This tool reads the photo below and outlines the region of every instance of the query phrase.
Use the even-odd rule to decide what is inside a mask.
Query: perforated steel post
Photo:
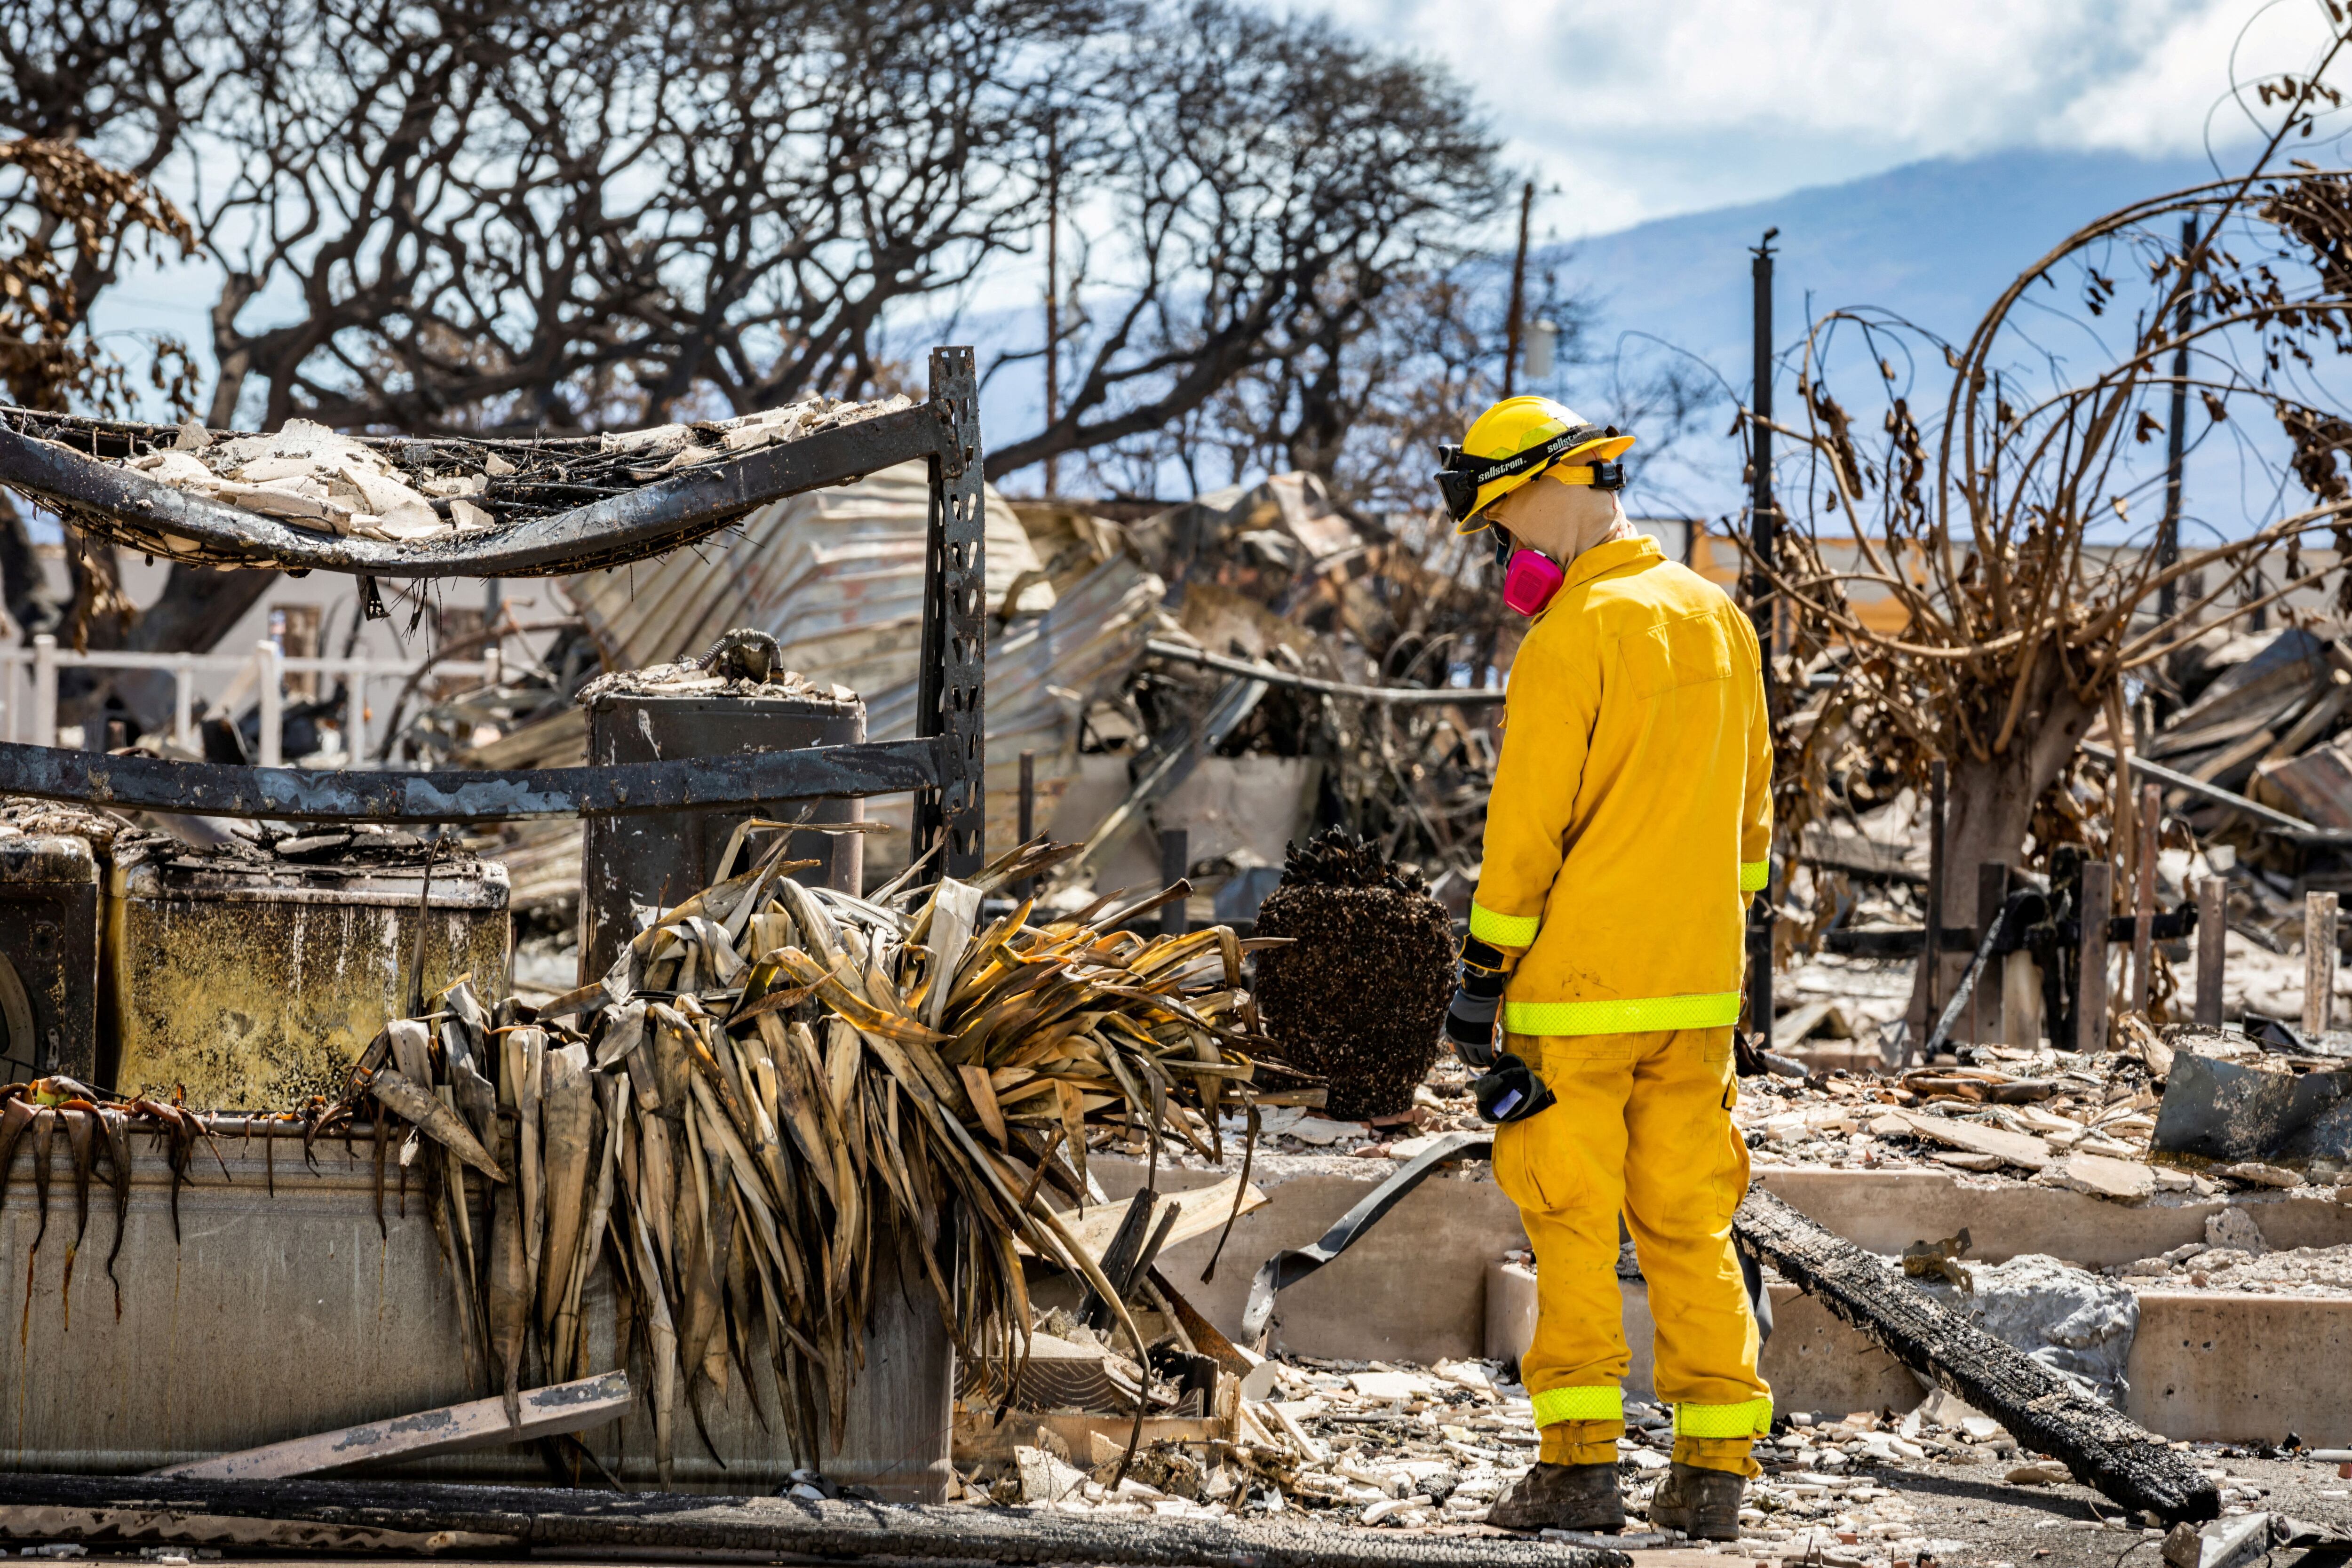
[[[929,367],[931,400],[950,435],[946,454],[929,459],[931,491],[917,737],[943,737],[940,789],[918,797],[914,852],[919,856],[940,843],[940,874],[961,878],[976,872],[984,862],[984,661],[985,628],[983,489],[974,353],[969,346],[933,349]]]

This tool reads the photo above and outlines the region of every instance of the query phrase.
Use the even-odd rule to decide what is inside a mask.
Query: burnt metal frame
[[[128,809],[282,820],[480,823],[553,816],[746,808],[790,799],[917,792],[915,856],[945,838],[939,868],[947,876],[970,876],[983,857],[985,604],[982,471],[974,351],[954,346],[931,351],[929,403],[759,452],[701,482],[688,475],[536,524],[523,524],[454,567],[367,542],[319,539],[0,431],[0,476],[17,483],[25,447],[80,494],[152,509],[156,492],[221,513],[240,534],[298,541],[300,552],[273,548],[278,564],[373,575],[544,574],[589,569],[613,558],[617,542],[641,554],[703,538],[753,506],[921,458],[929,463],[931,494],[925,584],[921,678],[916,739],[641,764],[515,771],[357,772],[179,763],[0,742],[0,793]]]

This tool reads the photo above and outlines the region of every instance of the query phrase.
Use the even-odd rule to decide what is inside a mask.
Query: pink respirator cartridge
[[[1523,616],[1532,616],[1542,611],[1564,584],[1566,574],[1560,566],[1537,551],[1521,549],[1512,554],[1506,572],[1503,595],[1507,605]]]

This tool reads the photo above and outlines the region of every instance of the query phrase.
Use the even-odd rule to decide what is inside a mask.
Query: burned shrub
[[[1393,865],[1374,847],[1335,828],[1314,839],[1288,847],[1283,880],[1259,910],[1257,935],[1293,939],[1293,945],[1266,952],[1258,960],[1256,995],[1265,1026],[1293,1065],[1328,1079],[1328,1115],[1352,1120],[1402,1114],[1437,1056],[1454,970],[1450,921],[1418,877]]]

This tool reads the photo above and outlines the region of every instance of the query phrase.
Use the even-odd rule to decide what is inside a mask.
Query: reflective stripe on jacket
[[[1724,1026],[1739,1018],[1746,901],[1767,879],[1770,835],[1769,739],[1756,636],[1747,617],[1723,592],[1642,539],[1607,542],[1575,558],[1563,586],[1524,637],[1509,672],[1503,745],[1487,815],[1483,868],[1472,910],[1471,932],[1518,957],[1505,993],[1505,1027],[1527,1035],[1593,1035]]]

